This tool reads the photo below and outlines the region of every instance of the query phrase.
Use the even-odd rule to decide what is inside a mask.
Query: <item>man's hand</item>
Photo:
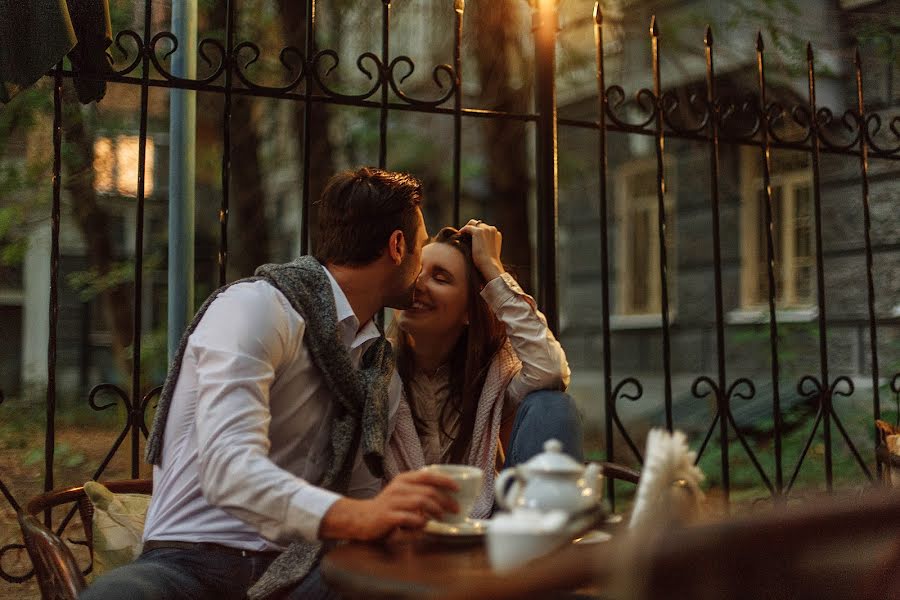
[[[448,493],[458,490],[457,484],[451,479],[435,474],[422,471],[413,471],[399,474],[374,498],[367,500],[342,498],[335,502],[326,513],[320,525],[319,535],[320,539],[371,540],[382,538],[398,528],[418,529],[423,527],[429,518],[439,519],[445,512],[458,513],[459,506]]]
[[[481,273],[487,283],[505,271],[500,258],[502,243],[502,235],[498,229],[479,220],[471,220],[459,231],[470,235],[472,239],[472,257],[475,265]]]

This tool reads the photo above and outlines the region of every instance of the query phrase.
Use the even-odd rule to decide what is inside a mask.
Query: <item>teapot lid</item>
[[[523,465],[527,470],[546,472],[573,473],[579,473],[584,470],[584,466],[562,451],[562,443],[556,439],[549,439],[544,444],[544,451],[528,460]]]

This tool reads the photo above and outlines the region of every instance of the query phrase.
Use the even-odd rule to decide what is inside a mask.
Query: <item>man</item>
[[[421,472],[399,474],[382,491],[383,453],[401,395],[389,346],[371,319],[383,307],[410,307],[427,237],[420,207],[422,186],[409,175],[364,168],[332,177],[319,202],[319,242],[315,257],[303,257],[285,265],[265,265],[252,277],[218,290],[201,308],[185,335],[161,396],[148,446],[148,458],[154,465],[154,492],[145,527],[143,553],[136,562],[111,572],[86,590],[82,598],[242,598],[265,571],[270,570],[249,595],[258,597],[289,593],[293,598],[328,595],[318,575],[319,541],[381,538],[399,528],[421,528],[429,518],[459,509],[446,492],[456,489],[453,481]]]

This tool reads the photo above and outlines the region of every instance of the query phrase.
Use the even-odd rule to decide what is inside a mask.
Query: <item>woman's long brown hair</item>
[[[450,355],[448,366],[450,392],[448,401],[440,410],[440,428],[443,435],[448,435],[448,425],[453,414],[459,414],[459,429],[450,447],[450,463],[463,463],[471,442],[477,407],[491,362],[506,340],[505,328],[481,296],[481,291],[486,282],[472,260],[471,237],[451,227],[444,227],[430,242],[451,245],[463,255],[466,273],[469,324],[460,336]],[[391,326],[389,334],[394,340],[394,348],[397,358],[397,365],[419,435],[423,434],[424,423],[416,412],[409,383],[415,373],[415,362],[408,334],[398,328],[395,321]]]

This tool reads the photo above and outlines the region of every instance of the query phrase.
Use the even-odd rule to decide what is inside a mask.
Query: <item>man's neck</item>
[[[383,298],[377,294],[373,294],[373,290],[380,289],[381,284],[379,273],[369,266],[359,267],[352,267],[330,264],[324,265],[339,285],[358,320],[360,329],[373,318],[376,312],[383,308]]]

